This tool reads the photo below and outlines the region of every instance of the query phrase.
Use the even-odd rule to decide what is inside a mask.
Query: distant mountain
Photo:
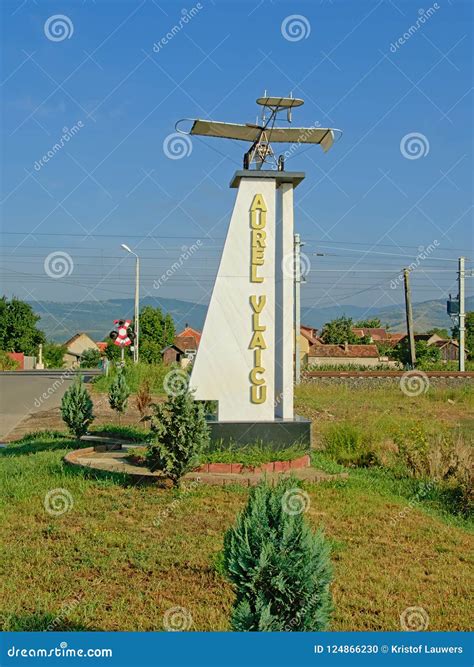
[[[134,307],[134,299],[113,299],[99,302],[95,301],[85,301],[80,303],[68,302],[55,302],[47,301],[30,303],[34,310],[41,318],[38,325],[45,333],[48,339],[58,342],[64,342],[78,332],[85,332],[95,340],[99,341],[105,338],[113,328],[115,319],[133,317]],[[172,299],[151,297],[145,297],[140,300],[140,307],[147,305],[158,306],[165,312],[171,313],[179,331],[188,323],[198,329],[202,329],[207,310],[207,306],[185,301]]]
[[[36,313],[41,316],[40,327],[49,339],[59,342],[64,342],[77,332],[87,332],[94,340],[102,340],[112,330],[115,319],[133,316],[134,303],[132,299],[114,299],[99,302],[91,301],[81,303],[37,302],[31,304]],[[302,307],[301,323],[320,329],[327,322],[342,315],[350,316],[355,320],[363,318],[379,317],[384,325],[389,325],[392,331],[406,331],[404,304],[376,308],[368,308],[354,305],[319,308]],[[186,323],[201,331],[208,306],[175,299],[144,297],[141,301],[141,306],[147,305],[158,306],[164,311],[172,314],[178,330],[184,328]],[[437,327],[450,329],[453,323],[446,313],[446,300],[432,300],[413,304],[414,321],[415,331],[422,332]],[[474,297],[469,297],[466,301],[466,311],[474,310]]]
[[[342,315],[350,316],[355,320],[376,317],[380,318],[383,325],[389,325],[391,331],[398,331],[402,332],[406,330],[405,308],[404,304],[393,306],[388,306],[377,308],[369,308],[349,305],[345,306],[333,306],[325,308],[302,308],[301,321],[309,326],[320,329],[327,322]],[[432,300],[413,304],[414,331],[421,333],[435,327],[451,329],[453,322],[446,312],[446,300]],[[474,310],[474,297],[467,297],[466,302],[466,311]]]

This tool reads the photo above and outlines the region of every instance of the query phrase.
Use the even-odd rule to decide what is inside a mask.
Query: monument
[[[290,125],[293,109],[302,105],[304,100],[291,97],[280,98],[264,96],[256,101],[263,107],[262,122],[255,124],[238,124],[195,119],[187,134],[247,141],[252,144],[244,155],[243,168],[235,173],[229,184],[237,193],[218,271],[189,385],[198,400],[217,401],[217,419],[210,422],[212,439],[244,444],[261,441],[282,445],[311,442],[311,422],[295,415],[293,405],[295,336],[294,299],[295,270],[294,261],[294,191],[304,178],[304,173],[285,171],[284,156],[275,157],[271,143],[320,144],[325,152],[333,145],[338,130],[319,128],[274,127],[278,114],[284,112]]]

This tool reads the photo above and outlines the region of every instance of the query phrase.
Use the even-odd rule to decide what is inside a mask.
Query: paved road
[[[44,410],[49,410],[58,406],[66,390],[74,380],[74,375],[61,371],[23,371],[21,372],[0,372],[0,438],[4,438],[26,417],[34,413]]]

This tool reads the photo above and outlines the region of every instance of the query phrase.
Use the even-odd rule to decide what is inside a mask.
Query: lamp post
[[[121,247],[136,258],[135,288],[134,320],[134,332],[135,336],[134,345],[134,363],[138,363],[139,359],[139,258],[137,254],[131,250],[131,248],[125,244],[121,244]]]

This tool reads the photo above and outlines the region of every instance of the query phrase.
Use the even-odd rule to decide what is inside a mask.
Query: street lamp
[[[131,250],[131,248],[127,245],[122,243],[121,246],[124,250],[131,254],[135,256],[136,260],[135,300],[134,311],[134,331],[135,335],[134,344],[134,362],[138,364],[139,356],[139,258],[137,254]]]

